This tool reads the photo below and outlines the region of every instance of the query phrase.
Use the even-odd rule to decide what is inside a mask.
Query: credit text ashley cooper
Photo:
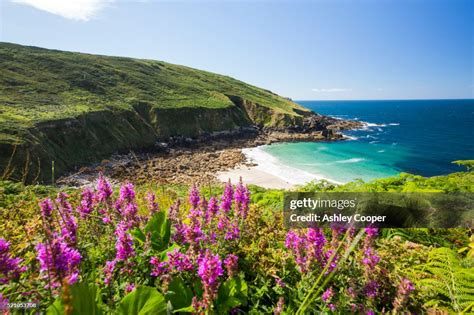
[[[376,216],[372,215],[370,216],[358,214],[345,215],[338,213],[319,213],[321,214],[312,213],[299,215],[293,212],[290,216],[290,222],[322,222],[351,223],[352,221],[359,222],[369,222],[367,223],[383,222],[386,220],[386,216]],[[290,200],[290,210],[296,210],[299,208],[310,209],[314,210],[317,208],[324,208],[329,209],[331,208],[340,210],[348,208],[355,208],[358,202],[354,199],[347,200],[327,199],[320,199],[304,198],[302,199],[298,199]]]

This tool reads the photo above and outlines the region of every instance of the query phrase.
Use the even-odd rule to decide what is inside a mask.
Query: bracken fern
[[[417,282],[417,287],[428,293],[432,298],[424,305],[427,307],[451,308],[451,311],[460,312],[468,312],[473,309],[474,303],[474,268],[462,268],[461,261],[458,257],[455,252],[448,248],[444,247],[431,250],[428,257],[427,263],[414,268],[414,272],[421,271],[427,276]]]

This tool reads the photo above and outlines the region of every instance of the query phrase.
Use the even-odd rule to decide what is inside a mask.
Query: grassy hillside
[[[229,77],[159,61],[94,55],[61,51],[4,43],[0,43],[0,121],[3,133],[7,133],[12,129],[31,126],[38,122],[74,117],[88,112],[114,109],[121,110],[131,110],[139,104],[146,104],[153,108],[167,109],[174,108],[227,108],[235,105],[228,96],[239,96],[246,100],[288,115],[297,115],[293,109],[306,110],[300,106],[269,91],[255,87]]]
[[[54,159],[58,173],[75,165],[96,161],[118,150],[147,147],[158,141],[174,135],[195,136],[208,132],[228,130],[250,125],[281,127],[299,123],[310,111],[269,91],[255,87],[229,77],[159,61],[103,56],[52,50],[0,42],[0,167],[16,168],[8,171],[21,177],[34,177],[33,173],[44,179]]]

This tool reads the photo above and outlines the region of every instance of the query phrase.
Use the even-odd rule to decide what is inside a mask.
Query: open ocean
[[[358,178],[366,180],[394,175],[403,172],[426,176],[440,175],[463,170],[465,169],[452,164],[453,160],[474,159],[474,99],[467,100],[413,100],[379,101],[299,101],[298,103],[319,113],[343,119],[352,119],[367,122],[366,129],[343,132],[353,140],[330,142],[308,143],[283,143],[244,150],[246,155],[257,162],[262,170],[269,172],[291,183],[301,184],[311,180],[324,178],[335,182],[344,183]]]

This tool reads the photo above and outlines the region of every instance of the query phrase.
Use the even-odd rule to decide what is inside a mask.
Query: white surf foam
[[[274,175],[291,184],[298,185],[303,185],[312,181],[325,180],[337,184],[342,184],[342,183],[331,179],[319,174],[313,173],[283,164],[276,158],[262,149],[262,147],[258,147],[254,148],[244,148],[242,151],[249,161],[257,164],[256,169]]]
[[[369,129],[375,128],[379,131],[383,131],[382,130],[381,128],[389,126],[398,126],[401,124],[399,123],[395,123],[381,124],[373,123],[362,121],[361,121],[363,125],[362,129],[366,130]]]
[[[368,127],[385,127],[388,125],[384,124],[381,124],[366,122],[362,122]]]
[[[347,140],[358,140],[359,138],[354,136],[344,135],[343,134],[343,138]]]
[[[366,160],[363,158],[349,158],[351,159],[343,160],[336,161],[333,163],[344,164],[352,163],[356,163]]]

